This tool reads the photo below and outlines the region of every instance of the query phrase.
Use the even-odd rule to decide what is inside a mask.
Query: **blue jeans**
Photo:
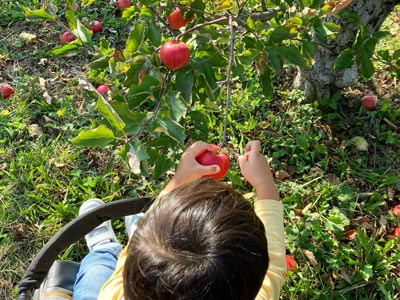
[[[115,269],[117,260],[122,248],[121,244],[113,242],[112,242],[97,246],[94,250],[89,252],[82,261],[80,267],[75,283],[73,297],[74,300],[97,300],[99,292],[104,284],[111,276]]]

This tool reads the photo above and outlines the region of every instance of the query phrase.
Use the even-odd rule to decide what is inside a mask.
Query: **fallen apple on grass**
[[[96,20],[94,20],[91,24],[91,25],[87,27],[90,30],[95,34],[96,33],[98,33],[102,31],[102,23],[100,21]]]
[[[377,102],[377,97],[373,95],[365,95],[361,100],[363,107],[367,110],[374,110]]]
[[[174,11],[169,14],[167,18],[169,24],[173,29],[178,30],[192,20],[193,20],[193,17],[186,19],[184,18],[182,13],[179,7],[177,7]]]
[[[75,35],[72,32],[68,31],[66,32],[64,32],[61,36],[61,38],[60,38],[62,42],[69,43],[75,40],[76,39]]]
[[[200,164],[205,166],[214,165],[218,165],[220,169],[218,173],[206,175],[202,176],[204,177],[208,177],[216,179],[214,180],[219,180],[223,178],[227,173],[229,169],[230,165],[230,162],[228,154],[218,146],[214,144],[211,144],[212,148],[213,146],[213,151],[211,151],[207,150],[201,153],[196,157],[196,161]]]
[[[287,269],[289,272],[293,272],[296,268],[297,267],[297,263],[290,255],[286,255],[285,257]]]
[[[399,217],[400,217],[400,204],[397,205],[392,208],[392,212],[394,216]]]
[[[129,0],[118,0],[117,3],[117,7],[120,8],[127,8],[131,6],[131,1]]]
[[[394,229],[393,234],[395,237],[400,237],[400,226],[398,226]]]
[[[14,94],[14,89],[7,83],[0,83],[0,94],[3,99],[7,99],[8,98],[13,94]]]
[[[178,70],[182,68],[187,65],[190,59],[190,51],[188,47],[184,42],[177,40],[168,40],[161,46],[159,54],[161,60],[166,67],[171,70]]]
[[[109,86],[107,85],[101,85],[97,87],[96,90],[99,94],[103,94],[107,92],[109,90]]]

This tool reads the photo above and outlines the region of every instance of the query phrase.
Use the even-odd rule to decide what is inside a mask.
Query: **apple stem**
[[[224,120],[224,124],[222,141],[222,145],[226,145],[227,143],[227,138],[226,134],[228,122],[228,114],[231,102],[231,71],[234,59],[234,47],[235,39],[234,30],[232,22],[232,16],[230,13],[228,16],[228,22],[230,30],[230,52],[228,65],[227,72],[227,77],[226,81],[227,89],[227,97],[225,111]]]
[[[127,142],[131,142],[133,140],[138,140],[144,131],[145,127],[153,121],[156,117],[161,106],[161,104],[163,97],[167,91],[169,87],[171,79],[175,71],[171,70],[167,73],[165,80],[162,85],[160,91],[159,95],[157,99],[156,104],[152,111],[152,115],[147,119],[143,122],[137,134],[129,138]]]

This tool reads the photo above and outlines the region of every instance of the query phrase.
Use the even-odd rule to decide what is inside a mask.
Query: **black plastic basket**
[[[115,201],[106,204],[79,216],[67,224],[50,239],[29,265],[18,286],[18,291],[17,300],[31,300],[34,294],[35,290],[39,289],[53,264],[57,260],[60,253],[72,244],[83,238],[86,234],[105,221],[106,221],[146,211],[153,202],[155,198],[134,198]]]

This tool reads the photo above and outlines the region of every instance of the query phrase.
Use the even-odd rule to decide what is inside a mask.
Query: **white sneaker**
[[[137,223],[140,218],[145,214],[143,213],[138,213],[138,214],[126,216],[124,219],[125,219],[125,226],[128,237],[130,239],[137,227]]]
[[[104,222],[95,228],[89,233],[85,237],[87,245],[90,251],[96,250],[95,248],[101,245],[112,242],[117,242],[117,238],[112,228],[111,220]],[[105,204],[102,200],[94,198],[96,199],[90,199],[84,202],[81,206],[79,210],[79,216],[87,212]]]

